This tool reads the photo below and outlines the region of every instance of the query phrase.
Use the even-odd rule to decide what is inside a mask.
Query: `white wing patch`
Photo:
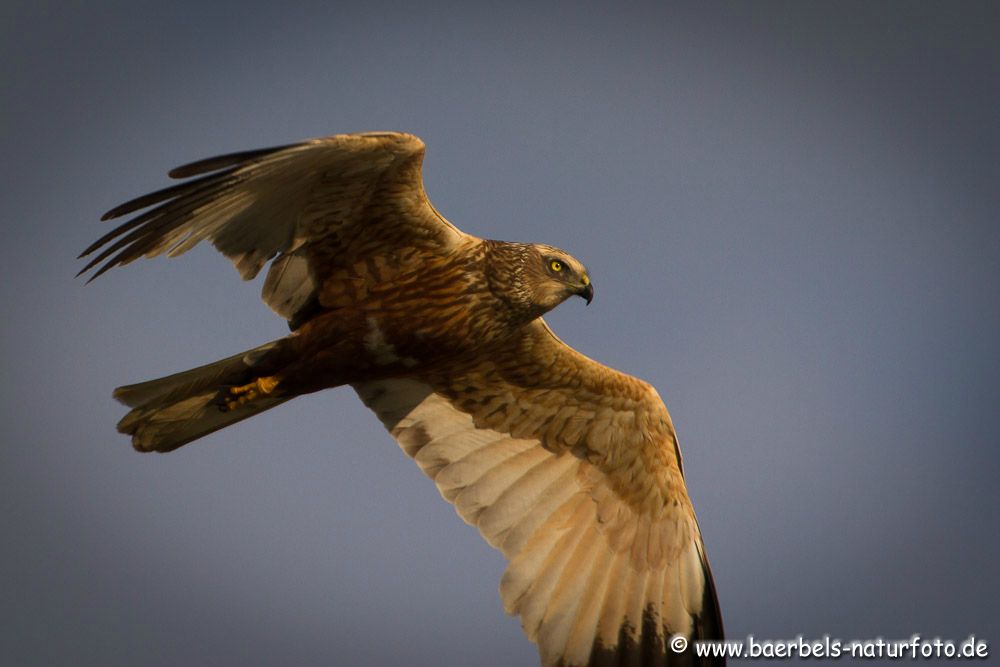
[[[296,251],[283,253],[273,261],[268,271],[262,290],[262,300],[279,315],[287,320],[291,320],[295,315],[315,294],[315,281],[309,271],[308,259],[304,253]]]
[[[375,317],[369,316],[366,321],[367,323],[367,329],[363,339],[364,347],[373,357],[376,363],[380,365],[387,365],[399,360],[394,346],[388,342]]]
[[[371,354],[376,364],[385,366],[400,361],[404,367],[413,367],[420,362],[410,357],[400,357],[395,347],[386,338],[376,317],[370,316],[366,319],[367,327],[363,340],[365,350]]]

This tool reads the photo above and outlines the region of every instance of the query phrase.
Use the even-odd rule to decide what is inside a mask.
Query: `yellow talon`
[[[278,386],[279,382],[278,378],[275,376],[267,376],[256,379],[256,383],[262,394],[270,394]]]
[[[255,396],[259,394],[270,394],[277,386],[280,382],[276,376],[260,377],[248,384],[240,386],[235,386],[230,388],[230,393],[235,395],[242,394],[252,394]]]
[[[225,405],[226,409],[231,411],[261,396],[272,393],[279,383],[279,379],[274,376],[268,376],[264,377],[259,377],[249,384],[231,387],[229,391],[235,398],[231,400],[226,400]]]

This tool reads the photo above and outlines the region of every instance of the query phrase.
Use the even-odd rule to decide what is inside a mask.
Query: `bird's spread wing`
[[[675,656],[667,644],[672,634],[682,633],[693,639],[722,638],[721,620],[700,533],[684,484],[679,453],[669,415],[652,386],[592,361],[558,340],[540,319],[502,349],[492,350],[488,359],[472,360],[443,372],[409,380],[370,381],[354,385],[357,392],[467,522],[478,527],[485,539],[510,559],[499,590],[507,612],[521,614],[524,630],[539,646],[544,664],[698,664],[691,651]]]
[[[124,203],[102,216],[107,220],[147,209],[93,243],[80,257],[100,251],[80,273],[99,266],[94,277],[117,265],[125,264],[141,257],[181,255],[202,240],[208,240],[234,263],[244,280],[256,276],[265,263],[275,257],[264,285],[264,301],[289,320],[311,297],[326,271],[401,247],[433,248],[444,252],[465,236],[436,212],[423,191],[421,172],[424,145],[416,136],[394,133],[369,133],[326,137],[281,147],[225,155],[182,166],[170,172],[171,177],[193,179]]]

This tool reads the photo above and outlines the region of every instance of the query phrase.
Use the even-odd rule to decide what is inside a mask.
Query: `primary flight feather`
[[[109,211],[103,219],[138,214],[88,247],[80,257],[97,253],[81,272],[96,269],[92,277],[141,257],[177,256],[205,239],[231,260],[244,279],[253,278],[270,261],[262,297],[293,329],[286,337],[202,367],[115,390],[114,396],[132,409],[117,425],[139,451],[166,452],[302,394],[349,383],[460,514],[510,560],[499,587],[506,612],[520,615],[525,633],[538,644],[543,665],[722,664],[722,660],[671,650],[668,639],[678,634],[690,639],[722,639],[722,624],[705,550],[684,481],[676,435],[664,404],[650,384],[592,361],[560,341],[540,317],[574,294],[591,301],[594,291],[584,265],[554,246],[484,240],[461,232],[436,212],[423,190],[420,171],[425,145],[414,136],[389,132],[333,136],[280,147],[223,155],[176,168],[169,175],[190,180],[130,201]]]

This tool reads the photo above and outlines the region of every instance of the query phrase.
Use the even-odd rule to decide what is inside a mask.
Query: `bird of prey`
[[[574,295],[590,301],[595,291],[581,261],[549,245],[484,240],[462,232],[437,213],[425,194],[420,176],[425,144],[413,135],[384,132],[331,136],[280,147],[229,154],[188,164],[169,173],[187,181],[129,201],[109,211],[103,219],[138,214],[88,247],[80,257],[98,253],[80,273],[96,268],[92,277],[141,257],[177,256],[206,239],[233,262],[243,279],[251,279],[269,262],[262,299],[290,324],[289,336],[189,371],[116,389],[113,396],[132,409],[117,425],[139,451],[167,452],[303,394],[349,384],[463,518],[509,559],[499,590],[506,612],[520,615],[526,636],[538,645],[543,665],[650,664],[721,664],[669,643],[677,634],[689,640],[722,639],[722,621],[702,538],[685,486],[677,438],[666,408],[651,385],[587,358],[558,339],[540,316]]]

